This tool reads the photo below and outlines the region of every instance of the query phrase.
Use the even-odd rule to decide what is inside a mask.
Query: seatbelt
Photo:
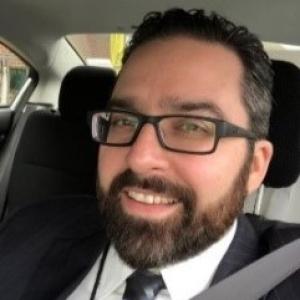
[[[269,292],[273,288],[294,273],[300,268],[300,239],[297,239],[254,262],[246,267],[237,272],[209,288],[191,299],[192,300],[257,300]]]

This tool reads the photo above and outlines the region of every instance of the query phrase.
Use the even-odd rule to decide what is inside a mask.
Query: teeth
[[[128,194],[129,197],[139,202],[145,203],[148,204],[170,204],[175,203],[174,199],[169,198],[157,195],[146,194],[138,192],[133,191],[129,191]]]
[[[162,197],[161,197],[157,195],[153,197],[155,198],[153,200],[154,204],[158,204],[161,203]]]
[[[153,204],[154,202],[154,196],[152,195],[148,195],[144,196],[143,194],[140,194],[139,198],[141,202],[142,201],[145,199],[145,202],[149,204]]]

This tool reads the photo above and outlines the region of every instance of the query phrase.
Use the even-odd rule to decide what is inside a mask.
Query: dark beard
[[[131,170],[125,171],[114,179],[107,194],[98,186],[98,198],[100,202],[100,208],[107,225],[107,235],[111,240],[120,256],[127,264],[134,268],[144,269],[163,266],[187,259],[199,253],[221,238],[221,237],[232,224],[235,218],[240,214],[246,194],[246,184],[249,174],[250,163],[248,159],[237,177],[230,191],[206,211],[203,211],[194,191],[186,187],[180,186],[158,177],[152,177],[140,180]],[[182,206],[175,214],[162,221],[152,221],[128,215],[122,208],[119,197],[121,190],[125,187],[136,187],[151,190],[179,200]]]

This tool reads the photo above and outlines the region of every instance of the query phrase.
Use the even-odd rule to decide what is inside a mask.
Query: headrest
[[[273,92],[274,101],[271,114],[270,123],[269,138],[272,142],[274,146],[274,155],[264,182],[266,186],[277,188],[289,186],[297,180],[300,170],[300,69],[296,66],[290,63],[282,61],[273,61],[273,67],[275,74]]]
[[[107,102],[110,98],[116,79],[116,74],[112,69],[89,66],[79,66],[68,72],[62,82],[59,98],[58,109],[61,115],[62,119],[69,121],[86,121],[87,116],[87,112],[101,109],[105,107]]]

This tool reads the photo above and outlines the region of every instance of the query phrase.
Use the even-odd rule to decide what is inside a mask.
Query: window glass
[[[284,44],[280,43],[266,42],[264,42],[264,46],[271,58],[281,60],[288,61],[293,63],[300,67],[300,46]]]
[[[121,67],[121,62],[125,46],[131,38],[131,34],[117,33],[112,33],[108,34],[81,34],[71,35],[67,36],[67,39],[82,58],[86,63],[88,65],[94,65],[107,67],[114,68],[118,72]]]
[[[24,84],[29,75],[30,67],[14,53],[2,43],[0,43],[0,106],[7,106],[11,105],[15,98],[18,93]]]

